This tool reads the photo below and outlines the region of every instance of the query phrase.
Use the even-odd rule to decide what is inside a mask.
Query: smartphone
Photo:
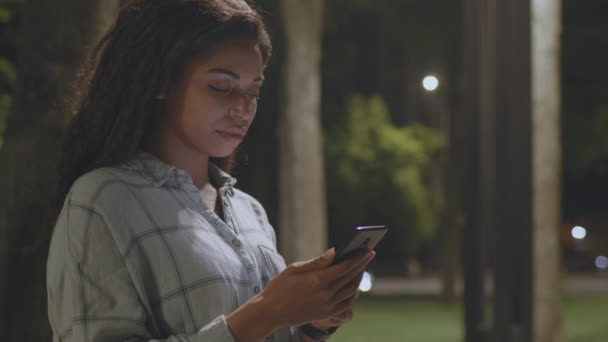
[[[360,249],[374,249],[379,242],[387,232],[388,228],[382,225],[377,226],[363,226],[357,227],[346,245],[339,246],[336,250],[336,255],[334,259],[333,264],[339,263],[347,258]]]

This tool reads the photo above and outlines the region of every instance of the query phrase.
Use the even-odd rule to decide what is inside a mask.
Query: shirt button
[[[257,285],[254,289],[255,294],[259,294],[261,292],[261,288],[258,286]]]
[[[233,246],[238,247],[236,248],[240,248],[242,244],[240,240],[238,239],[233,239],[232,242]]]

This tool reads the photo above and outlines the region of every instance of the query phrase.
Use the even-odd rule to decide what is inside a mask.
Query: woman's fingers
[[[340,325],[348,322],[352,320],[353,316],[353,310],[354,309],[350,308],[341,313],[336,316],[335,317],[335,318],[331,320],[334,321],[334,320],[340,322]]]
[[[356,294],[359,290],[359,286],[362,278],[362,272],[361,274],[341,288],[336,289],[336,292],[331,302],[337,303],[341,302],[346,299],[351,297]]]
[[[350,321],[352,321],[353,315],[353,310],[354,309],[350,308],[329,318],[329,321],[333,324],[338,325],[342,325]]]
[[[328,267],[320,272],[320,277],[323,282],[327,283],[331,285],[338,279],[342,277],[354,273],[358,273],[355,271],[361,267],[362,264],[364,268],[373,258],[375,255],[375,251],[367,250],[355,256],[335,265]]]
[[[343,312],[352,308],[357,298],[359,297],[360,293],[358,290],[355,294],[343,300],[334,306],[334,311],[333,315]]]
[[[323,254],[315,258],[305,261],[295,262],[289,265],[288,270],[294,272],[303,272],[314,271],[319,269],[323,269],[329,266],[333,260],[335,256],[335,252],[333,248],[328,250]]]
[[[357,283],[356,287],[360,283],[363,273],[365,269],[371,260],[371,258],[365,261],[364,263],[358,264],[356,268],[352,269],[350,273],[348,273],[337,279],[333,281],[330,285],[330,289],[335,292],[337,292],[348,284],[352,282],[356,282]]]

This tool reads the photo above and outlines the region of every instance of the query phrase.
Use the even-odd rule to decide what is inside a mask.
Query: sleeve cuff
[[[302,342],[302,340],[300,337],[300,331],[299,326],[292,326],[290,327],[291,331],[291,335],[292,337],[291,341],[294,342]]]
[[[232,334],[227,323],[225,315],[220,315],[212,321],[200,329],[197,334],[198,339],[195,341],[200,342],[218,341],[227,342],[235,342],[234,336]]]

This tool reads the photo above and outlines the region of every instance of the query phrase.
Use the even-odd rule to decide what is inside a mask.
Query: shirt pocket
[[[284,258],[273,248],[265,245],[259,244],[258,249],[262,257],[264,266],[262,270],[263,282],[265,287],[272,277],[273,277],[285,269],[286,266]]]

